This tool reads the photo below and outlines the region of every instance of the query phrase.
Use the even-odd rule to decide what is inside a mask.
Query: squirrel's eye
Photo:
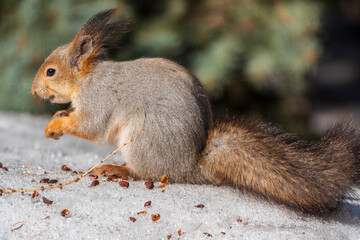
[[[46,76],[50,77],[54,75],[56,71],[55,69],[51,68],[47,69],[47,71]]]

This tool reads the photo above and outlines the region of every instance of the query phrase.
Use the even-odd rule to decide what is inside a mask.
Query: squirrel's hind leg
[[[93,172],[95,175],[100,176],[110,176],[110,175],[118,177],[127,177],[129,176],[130,168],[126,166],[120,166],[116,164],[111,164],[109,165],[104,165],[94,169]]]

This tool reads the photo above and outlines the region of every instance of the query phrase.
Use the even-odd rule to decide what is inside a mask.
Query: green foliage
[[[52,1],[46,0],[12,1],[0,1],[0,72],[0,109],[7,109],[27,111],[40,108],[35,101],[31,100],[29,92],[32,79],[44,58],[57,46],[70,42],[83,23],[95,13],[117,5],[136,20],[134,31],[123,41],[124,48],[112,54],[120,60],[130,59],[144,56],[169,58],[178,62],[192,71],[202,82],[213,99],[220,101],[228,94],[238,94],[234,89],[251,89],[258,97],[270,92],[279,98],[280,112],[286,112],[301,95],[306,86],[304,76],[314,65],[319,54],[319,47],[316,36],[319,25],[320,6],[316,1],[300,0],[279,0],[275,1],[245,0],[204,0],[200,1],[182,0],[151,0],[136,1],[132,0],[76,1],[70,0]],[[278,110],[272,114],[279,114]]]

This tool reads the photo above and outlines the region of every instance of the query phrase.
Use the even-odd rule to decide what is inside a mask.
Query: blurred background
[[[46,56],[58,46],[70,42],[87,19],[97,12],[113,7],[120,7],[123,13],[136,21],[133,30],[121,41],[121,48],[110,53],[116,60],[127,60],[142,57],[162,57],[170,59],[186,67],[198,77],[205,87],[211,99],[214,111],[216,116],[246,115],[255,119],[277,123],[287,130],[300,133],[306,138],[312,138],[323,132],[331,123],[343,120],[352,115],[357,120],[360,116],[360,0],[330,0],[326,1],[306,0],[196,0],[106,0],[98,1],[66,0],[59,1],[45,0],[0,0],[0,111],[17,111],[35,114],[53,113],[59,108],[31,96],[30,89],[33,77]]]

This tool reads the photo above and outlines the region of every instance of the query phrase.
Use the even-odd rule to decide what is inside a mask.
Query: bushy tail
[[[217,185],[232,185],[264,197],[270,200],[287,206],[295,210],[316,215],[322,215],[337,207],[354,184],[359,182],[360,176],[360,130],[351,124],[337,125],[330,129],[319,142],[305,142],[290,134],[283,133],[270,125],[240,120],[236,122],[230,122],[218,124],[210,131],[207,144],[200,162],[201,173],[210,182]]]

